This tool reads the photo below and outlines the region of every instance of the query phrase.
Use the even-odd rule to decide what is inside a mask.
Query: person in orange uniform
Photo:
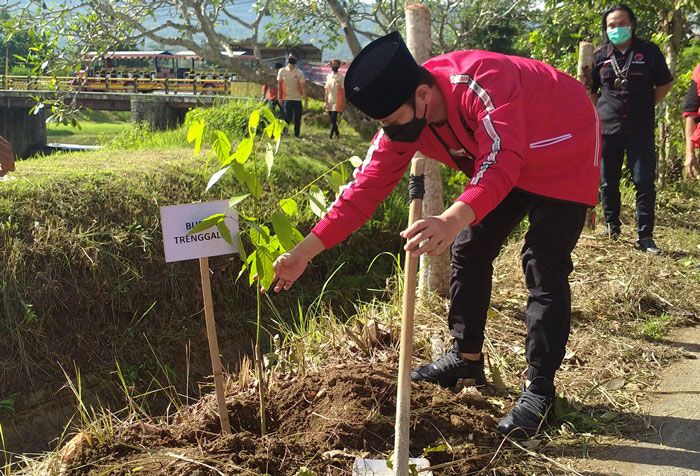
[[[339,114],[344,110],[345,96],[343,87],[344,75],[339,73],[340,61],[335,59],[330,62],[331,72],[327,74],[325,85],[325,109],[328,113],[330,118],[330,138],[339,137],[338,120]]]
[[[295,137],[300,137],[300,132],[302,111],[302,98],[306,102],[305,78],[303,72],[297,68],[297,57],[290,53],[287,62],[287,66],[279,70],[277,75],[279,100],[281,101],[285,112],[285,119],[288,124],[294,124],[294,133]]]

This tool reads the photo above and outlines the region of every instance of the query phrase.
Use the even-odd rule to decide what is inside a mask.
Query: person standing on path
[[[357,55],[347,71],[344,84],[347,100],[381,125],[363,162],[325,216],[297,246],[274,261],[274,291],[288,290],[318,253],[339,243],[366,222],[401,179],[418,151],[468,175],[471,179],[455,202],[441,214],[420,219],[401,232],[407,253],[434,255],[452,246],[452,267],[448,321],[454,348],[433,363],[414,369],[411,379],[452,387],[462,378],[481,385],[485,382],[483,349],[485,325],[491,295],[493,264],[509,234],[526,216],[530,220],[521,255],[529,296],[526,309],[528,370],[523,392],[507,416],[497,426],[502,433],[528,437],[537,433],[555,398],[554,376],[563,359],[570,329],[571,299],[568,277],[573,269],[571,254],[583,228],[587,207],[596,205],[599,179],[600,137],[599,121],[585,88],[577,80],[539,61],[483,51],[458,51],[438,56],[418,66],[397,31],[371,42]]]
[[[620,211],[621,207],[620,184],[625,153],[636,191],[637,238],[636,245],[638,249],[654,254],[661,254],[653,238],[656,194],[655,185],[657,160],[655,150],[655,105],[661,102],[672,86],[672,77],[663,55],[657,46],[636,36],[636,17],[628,6],[620,4],[609,8],[602,16],[602,31],[605,43],[594,51],[594,65],[591,91],[602,123],[603,149],[600,192],[605,221],[605,232],[608,237],[617,240],[621,231]]]
[[[4,175],[15,170],[14,156],[11,144],[7,141],[4,137],[0,136],[0,177],[6,176]]]
[[[277,77],[279,98],[282,102],[285,113],[285,120],[290,126],[293,122],[295,137],[300,137],[300,132],[302,111],[302,98],[306,103],[307,99],[306,97],[305,78],[303,72],[297,68],[297,57],[290,53],[287,60],[287,66],[279,69]]]
[[[687,179],[700,178],[700,169],[698,165],[698,161],[696,149],[700,147],[700,62],[693,71],[691,78],[691,82],[688,89],[683,110],[683,114],[685,121],[686,155],[684,165],[684,171]]]
[[[325,108],[329,115],[330,121],[330,138],[336,137],[340,137],[338,125],[339,114],[344,110],[345,96],[343,83],[345,76],[339,73],[340,61],[335,59],[330,62],[331,72],[327,74],[325,85]]]

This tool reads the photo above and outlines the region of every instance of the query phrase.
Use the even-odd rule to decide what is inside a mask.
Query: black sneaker
[[[656,255],[663,253],[661,249],[657,247],[652,237],[647,237],[645,238],[639,238],[636,242],[636,246],[638,250]]]
[[[542,387],[551,387],[551,392],[546,389],[547,395],[541,395],[531,390],[532,384],[528,388],[524,388],[522,393],[515,404],[507,415],[499,421],[497,427],[498,431],[505,435],[515,438],[530,438],[536,435],[541,428],[543,427],[548,414],[554,402],[554,387],[552,383],[546,382]],[[538,391],[544,390],[540,388]]]
[[[609,224],[604,224],[604,227],[601,233],[601,236],[612,240],[618,240],[621,233],[620,228]]]
[[[472,361],[466,360],[460,357],[458,348],[456,342],[452,349],[439,359],[432,363],[413,369],[411,377],[413,382],[423,381],[435,383],[447,388],[455,387],[457,383],[460,379],[471,380],[467,384],[476,385],[485,385],[486,381],[484,373],[484,359],[482,354],[479,361]]]

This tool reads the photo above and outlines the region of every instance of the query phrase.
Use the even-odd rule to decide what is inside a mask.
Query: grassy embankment
[[[166,377],[182,391],[189,382],[191,395],[197,393],[197,380],[209,372],[203,331],[197,262],[163,263],[158,206],[195,201],[224,198],[234,193],[229,180],[208,195],[203,192],[208,177],[204,171],[204,158],[195,159],[185,139],[185,129],[148,135],[143,129],[130,127],[101,151],[60,154],[18,162],[14,179],[0,183],[0,229],[2,325],[0,336],[0,415],[4,423],[31,415],[34,407],[55,395],[73,398],[60,390],[65,382],[64,371],[73,377],[79,368],[87,386],[106,399],[117,379],[112,374],[118,361],[130,388],[145,393]],[[373,256],[382,251],[399,249],[399,239],[383,221],[406,221],[403,208],[381,208],[378,217],[363,232],[356,234],[342,251],[336,250],[317,260],[296,292],[278,300],[281,309],[297,309],[296,300],[308,303],[316,297],[326,277],[340,264],[345,263],[343,280],[329,283],[328,298],[350,309],[359,296],[368,297],[372,288],[381,288],[392,267],[388,260],[379,263],[369,276],[366,270]],[[211,259],[218,326],[224,362],[233,370],[248,347],[255,296],[244,280],[235,282],[241,264],[236,256]],[[366,145],[347,129],[340,141],[328,141],[322,129],[306,127],[307,139],[284,141],[279,151],[276,181],[282,194],[310,181],[341,160],[363,153]],[[35,444],[7,441],[8,448],[41,448]],[[303,217],[302,230],[307,231],[313,220],[309,213]],[[46,442],[58,434],[46,435]]]
[[[274,299],[286,326],[281,347],[270,356],[270,389],[291,400],[277,423],[279,439],[250,440],[247,432],[216,444],[216,419],[203,402],[187,408],[186,370],[182,351],[190,340],[192,357],[206,369],[204,350],[194,265],[163,265],[158,239],[157,205],[199,199],[204,180],[189,152],[177,149],[134,152],[102,151],[96,154],[60,156],[19,165],[29,180],[9,190],[22,199],[17,218],[3,228],[11,271],[3,281],[4,293],[21,298],[10,311],[10,343],[18,352],[3,358],[25,382],[38,363],[53,369],[53,378],[61,374],[49,361],[56,359],[69,366],[70,352],[50,352],[48,342],[78,354],[93,349],[78,360],[92,372],[111,370],[116,359],[126,380],[127,408],[118,414],[81,409],[81,432],[70,448],[28,465],[30,471],[63,461],[71,474],[138,468],[143,473],[165,465],[173,475],[208,469],[213,474],[236,474],[243,466],[254,473],[293,474],[304,464],[316,469],[349,467],[343,448],[354,448],[342,436],[347,424],[365,421],[365,427],[353,428],[358,437],[381,433],[378,424],[391,428],[391,387],[370,386],[368,390],[384,392],[366,414],[335,414],[317,393],[284,395],[290,371],[301,382],[336,372],[329,364],[364,366],[394,359],[399,310],[395,284],[385,302],[359,303],[346,327],[323,305],[304,309],[304,314],[291,324],[287,316],[297,296],[308,302],[319,294],[324,277],[343,261],[342,276],[330,281],[328,299],[348,302],[383,284],[384,274],[366,273],[368,261],[384,249],[397,250],[396,230],[405,222],[405,199],[395,193],[372,222],[343,246],[320,258],[294,295]],[[437,461],[446,462],[440,474],[494,471],[501,475],[572,471],[555,458],[560,455],[585,454],[586,448],[609,435],[634,434],[642,429],[637,400],[653,387],[657,373],[680,353],[663,340],[670,327],[697,323],[700,307],[695,298],[700,290],[700,230],[696,219],[700,204],[698,186],[669,189],[659,194],[657,241],[667,252],[659,258],[634,251],[632,227],[627,225],[622,241],[611,243],[586,230],[574,255],[576,269],[571,278],[575,318],[566,359],[559,375],[558,425],[530,445],[500,445],[493,438],[491,422],[508,407],[521,378],[525,365],[523,347],[525,298],[518,258],[520,231],[516,232],[497,262],[487,344],[493,388],[476,404],[442,395],[414,405],[416,423],[447,410],[435,444],[446,443]],[[358,154],[364,145],[354,136],[330,145],[318,130],[307,140],[286,142],[278,159],[287,163],[280,185],[304,184],[335,158]],[[232,284],[239,267],[234,257],[214,262],[220,340],[239,342],[241,311],[253,306],[250,288]],[[415,356],[426,360],[437,335],[447,345],[444,301],[429,298],[419,306]],[[245,369],[228,384],[232,418],[247,424],[250,384]],[[156,420],[139,395],[150,388],[170,395],[174,419]],[[283,434],[284,419],[300,417],[286,411],[297,400],[306,406],[305,423],[292,436]],[[633,195],[626,187],[624,197],[624,222],[633,224]],[[243,441],[268,455],[260,460],[245,460],[246,450],[236,447]],[[60,181],[66,185],[59,201],[38,191]],[[310,434],[325,424],[321,447],[303,438],[307,424]],[[239,352],[223,344],[224,361],[235,371]],[[449,177],[448,193],[456,192],[461,179]],[[386,457],[386,442],[373,450],[372,457]],[[282,472],[270,451],[282,451]],[[52,262],[48,274],[38,267]],[[46,294],[31,299],[33,289]],[[157,359],[143,360],[151,351]]]

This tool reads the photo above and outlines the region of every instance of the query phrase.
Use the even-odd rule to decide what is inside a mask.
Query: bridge
[[[32,110],[38,101],[55,99],[59,95],[64,95],[78,106],[98,110],[131,111],[131,122],[146,122],[154,131],[176,127],[181,124],[187,111],[196,107],[208,107],[221,100],[249,100],[259,97],[260,85],[253,83],[240,83],[218,80],[190,80],[186,81],[154,79],[127,85],[123,81],[104,79],[98,85],[103,91],[73,91],[68,87],[79,88],[86,85],[69,85],[66,80],[57,84],[58,93],[44,89],[28,89],[29,86],[46,86],[34,79],[23,83],[2,81],[13,89],[0,89],[0,134],[11,142],[17,158],[26,157],[44,149],[47,143],[45,108]],[[144,91],[146,87],[148,92],[131,92],[127,90]],[[96,82],[91,82],[91,86],[94,90]]]

